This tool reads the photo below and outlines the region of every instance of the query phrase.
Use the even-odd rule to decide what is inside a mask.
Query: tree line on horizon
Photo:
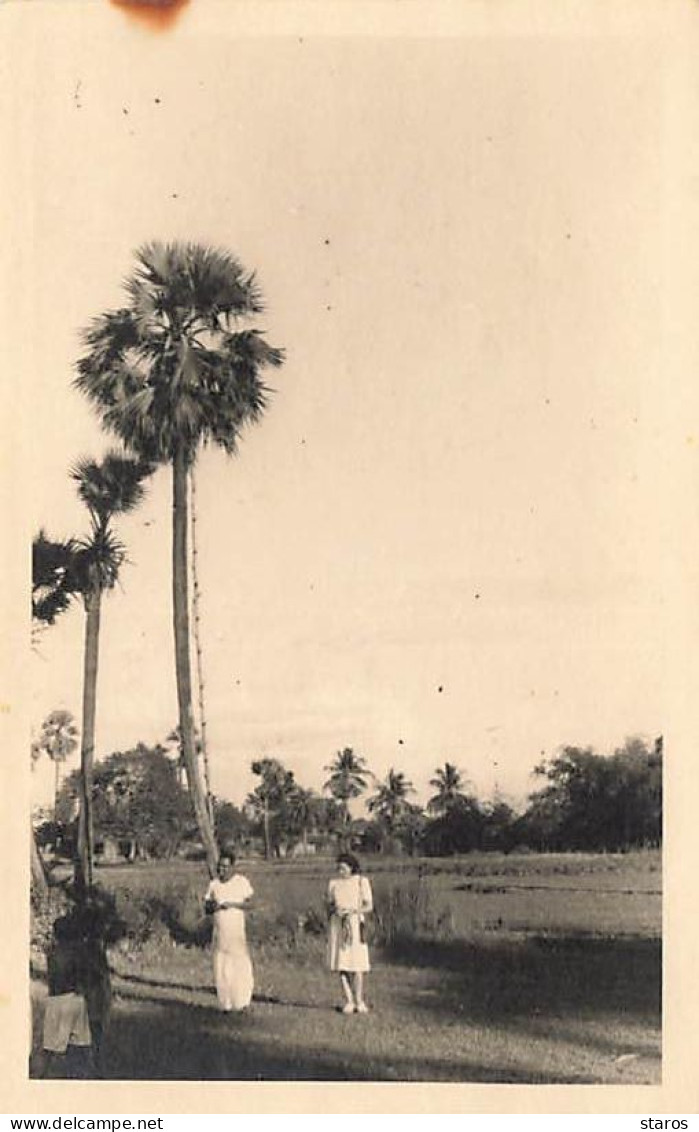
[[[211,800],[218,845],[271,858],[349,848],[368,853],[446,856],[474,851],[620,851],[660,845],[662,838],[662,739],[651,745],[634,736],[608,756],[587,748],[567,746],[534,770],[543,784],[529,795],[527,805],[518,811],[501,798],[485,802],[476,796],[462,770],[448,761],[435,769],[429,783],[433,792],[424,807],[413,802],[414,787],[404,773],[392,767],[382,780],[373,775],[363,757],[347,746],[325,768],[327,776],[321,792],[303,786],[279,758],[264,757],[249,765],[258,782],[240,807],[218,796]],[[180,773],[180,757],[165,746],[140,744],[128,752],[116,752],[95,764],[92,803],[97,840],[111,839],[128,858],[166,858],[203,852],[191,800]],[[62,838],[64,847],[74,845],[76,805],[80,797],[80,769],[68,775],[56,797],[54,817],[39,828],[39,840],[49,845]],[[349,802],[363,800],[367,817],[351,816]]]

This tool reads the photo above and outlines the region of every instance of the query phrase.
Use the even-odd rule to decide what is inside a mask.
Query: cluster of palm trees
[[[234,455],[244,427],[261,419],[270,391],[261,379],[264,369],[281,365],[284,352],[268,344],[261,332],[248,323],[264,309],[255,277],[229,252],[194,244],[153,242],[136,251],[134,269],[125,281],[125,305],[96,316],[83,334],[85,352],[79,360],[74,385],[93,405],[103,429],[121,442],[122,451],[110,450],[101,460],[80,460],[71,473],[89,515],[90,531],[85,538],[54,542],[42,530],[33,543],[32,613],[37,624],[51,624],[75,599],[82,600],[86,616],[81,741],[81,790],[78,867],[81,880],[88,885],[92,882],[93,839],[90,814],[94,754],[101,605],[103,594],[114,587],[126,554],[112,527],[113,518],[131,511],[141,502],[147,477],[160,465],[168,464],[172,475],[172,603],[179,739],[190,794],[210,872],[216,867],[217,847],[195,726],[190,648],[190,483],[200,448],[210,443]]]
[[[384,780],[379,782],[368,768],[365,759],[348,746],[336,753],[334,760],[325,768],[329,775],[323,787],[340,803],[344,822],[349,822],[348,802],[366,792],[370,781],[374,782],[376,790],[367,800],[367,810],[393,827],[411,806],[409,798],[416,793],[414,787],[403,772],[390,768]],[[460,769],[448,761],[441,767],[436,768],[429,784],[436,791],[427,804],[427,810],[434,814],[442,814],[465,799],[467,783]]]
[[[468,785],[460,770],[450,762],[436,769],[429,783],[434,791],[425,810],[410,799],[416,791],[404,772],[391,768],[381,781],[368,768],[365,758],[350,747],[343,747],[325,767],[326,777],[321,795],[296,783],[294,774],[277,758],[265,758],[254,761],[250,767],[260,781],[247,798],[243,812],[262,833],[266,857],[271,857],[281,844],[306,843],[309,831],[322,838],[331,837],[341,845],[348,846],[367,833],[365,820],[352,818],[350,803],[365,796],[366,807],[381,847],[396,839],[412,850],[417,846],[427,821],[455,814],[469,803]]]

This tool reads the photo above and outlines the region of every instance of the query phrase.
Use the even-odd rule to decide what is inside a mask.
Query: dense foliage
[[[92,793],[93,816],[97,843],[109,839],[128,855],[168,857],[175,853],[187,836],[191,836],[194,819],[189,796],[178,780],[177,766],[160,746],[152,748],[141,744],[126,752],[115,752],[107,758],[95,763]],[[68,824],[75,808],[75,800],[79,795],[79,772],[75,771],[65,782],[59,801],[59,817]]]
[[[291,771],[277,758],[256,759],[250,766],[259,781],[241,808],[222,798],[213,799],[216,834],[219,845],[273,857],[333,850],[342,844],[367,853],[447,856],[475,851],[623,851],[636,847],[657,847],[662,841],[662,740],[650,745],[634,737],[608,756],[588,748],[566,747],[534,772],[543,784],[530,795],[526,808],[519,813],[501,797],[489,802],[479,800],[457,768],[448,763],[436,771],[431,783],[437,790],[424,809],[408,799],[414,789],[403,773],[392,769],[367,800],[367,817],[351,816],[344,802],[334,797],[328,785],[326,797],[300,785]],[[134,750],[115,753],[95,765],[93,804],[97,840],[111,839],[132,856],[169,856],[178,851],[196,852],[198,843],[189,794],[181,782],[177,761],[162,747],[149,748],[140,743]],[[41,842],[49,842],[69,823],[78,793],[78,771],[68,777],[59,796],[58,827],[42,830]]]

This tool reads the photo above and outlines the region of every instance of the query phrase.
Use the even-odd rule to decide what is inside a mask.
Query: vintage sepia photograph
[[[15,95],[23,107],[15,182],[27,188],[17,306],[24,334],[22,527],[31,574],[31,630],[23,661],[31,867],[26,870],[27,1081],[362,1082],[660,1087],[663,1078],[663,762],[672,755],[668,686],[668,597],[662,555],[663,388],[672,86],[667,55],[653,29],[575,34],[532,21],[521,35],[482,15],[470,25],[415,7],[350,5],[334,28],[329,8],[305,24],[281,3],[275,26],[216,0],[38,4]]]

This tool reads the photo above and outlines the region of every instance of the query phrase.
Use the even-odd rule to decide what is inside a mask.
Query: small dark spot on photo
[[[124,107],[123,106],[122,111],[123,115],[127,116],[129,113],[129,112],[128,108]]]
[[[161,104],[161,100],[159,97],[155,97],[154,99],[154,103],[157,105],[159,105]]]
[[[327,237],[324,241],[324,243],[327,247],[330,243],[330,241]]]
[[[437,689],[438,693],[442,693],[443,691],[443,685],[439,685]]]
[[[404,742],[402,738],[401,737],[398,741],[399,746],[400,745],[403,745],[403,741]]]

